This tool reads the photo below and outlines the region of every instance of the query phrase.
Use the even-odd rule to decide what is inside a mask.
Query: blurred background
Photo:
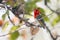
[[[51,34],[53,35],[54,38],[56,38],[57,35],[58,35],[58,38],[56,40],[60,40],[60,0],[47,0],[47,5],[49,5],[47,6],[45,5],[45,0],[3,0],[2,3],[0,3],[0,5],[1,7],[0,7],[0,40],[32,40],[33,37],[33,40],[54,40],[51,37],[50,33],[46,30],[47,29],[39,28],[39,31],[35,35],[31,35],[31,30],[30,30],[30,27],[29,27],[25,25],[25,22],[23,20],[21,24],[19,18],[15,16],[11,10],[8,10],[8,8],[10,8],[10,9],[19,5],[20,3],[22,6],[23,4],[21,4],[21,3],[24,3],[24,6],[20,8],[23,9],[24,8],[24,10],[22,10],[23,12],[26,12],[24,16],[25,19],[29,19],[29,22],[31,22],[32,23],[35,19],[33,18],[34,17],[34,9],[39,7],[40,8],[40,11],[42,14],[44,21],[51,32]],[[10,19],[9,19],[8,14],[9,14],[10,17]],[[12,24],[12,22],[13,22],[15,25]],[[37,24],[38,22],[35,23]],[[7,8],[7,7],[9,7]],[[51,9],[53,9],[51,10]],[[24,10],[26,10],[24,11]],[[31,16],[31,15],[33,15]],[[10,19],[12,19],[10,20]],[[12,22],[11,21],[12,20]],[[48,7],[49,6],[49,7]],[[21,11],[21,10],[20,10]],[[19,12],[19,11],[18,11]]]

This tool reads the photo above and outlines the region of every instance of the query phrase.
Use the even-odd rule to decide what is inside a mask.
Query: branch
[[[10,18],[9,14],[7,14],[10,21],[13,25],[15,25],[11,19]]]
[[[46,28],[48,32],[49,32],[52,39],[54,40],[58,39],[56,38],[58,37],[54,38],[51,32],[47,26]]]
[[[51,37],[53,40],[57,40],[57,36],[55,39],[53,36],[51,32],[47,26],[46,28],[48,32],[49,32]],[[59,13],[55,11],[50,8],[47,4],[47,0],[44,0],[45,5],[53,12],[57,13],[57,14]]]
[[[44,4],[53,12],[59,14],[60,14],[59,12],[53,10],[48,6],[47,1],[48,0],[44,0]]]
[[[13,32],[3,35],[0,35],[0,37],[6,36],[12,34]],[[27,29],[25,28],[21,28],[14,31],[15,32],[23,29]]]

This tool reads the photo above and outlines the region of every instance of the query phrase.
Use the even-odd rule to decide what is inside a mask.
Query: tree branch
[[[3,35],[0,35],[0,37],[6,36],[12,34],[13,32]],[[21,28],[14,31],[15,32],[23,29],[27,29],[25,28]]]
[[[58,37],[54,38],[51,32],[47,26],[46,28],[48,32],[49,32],[52,39],[54,40],[58,39],[56,38]]]
[[[7,14],[10,21],[13,25],[15,25],[11,19],[10,18],[9,14]]]
[[[50,35],[53,40],[57,40],[57,36],[55,39],[53,36],[51,32],[48,27],[46,27],[47,31],[51,34]],[[50,8],[47,4],[47,0],[44,0],[44,4],[53,12],[54,12],[58,14],[59,13],[55,11]]]
[[[48,0],[44,0],[44,4],[53,12],[58,14],[59,16],[60,13],[56,11],[55,11],[48,6],[47,1]]]

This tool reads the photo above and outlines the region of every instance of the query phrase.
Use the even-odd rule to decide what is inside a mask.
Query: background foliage
[[[29,17],[30,18],[30,15],[32,18],[33,16],[31,16],[32,15],[32,13],[36,7],[37,8],[38,6],[35,4],[39,2],[42,2],[42,0],[27,0],[26,2],[25,0],[16,0],[16,1],[15,0],[7,0],[7,2],[6,2],[7,5],[10,5],[11,7],[15,7],[18,6],[19,4],[24,3],[25,4],[25,12],[27,13],[25,14],[25,18]],[[15,31],[16,30],[21,27],[19,26],[21,24],[19,23],[19,25],[18,26],[12,26],[11,30],[9,31],[9,34],[11,32],[14,32],[10,34],[10,40],[16,40],[20,35],[18,31]],[[46,15],[46,10],[44,8],[41,7],[39,7],[40,8],[40,11],[43,17],[44,17],[44,21],[46,21],[46,22],[50,22],[51,17],[50,18]],[[57,15],[57,13],[55,13],[57,15],[58,16],[53,19],[53,21],[51,23],[52,26],[55,26],[58,23],[60,22],[60,15]],[[6,13],[2,15],[2,18],[4,21],[6,20],[6,16],[9,16],[7,14],[9,14],[9,10],[6,11]],[[8,21],[4,23],[3,27],[2,28],[3,30],[6,30],[7,27],[8,27],[9,23]],[[50,0],[47,0],[48,3],[50,3]],[[52,11],[49,11],[49,12],[52,12],[54,14]],[[48,8],[47,10],[49,10]],[[15,31],[15,32],[14,31]]]

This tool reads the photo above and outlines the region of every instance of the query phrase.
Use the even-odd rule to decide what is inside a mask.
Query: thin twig
[[[55,40],[58,38],[54,38],[51,32],[47,26],[46,28],[48,32],[49,32],[52,39]]]
[[[10,21],[13,25],[15,25],[11,19],[10,18],[9,14],[7,14]]]
[[[59,12],[53,10],[48,6],[47,1],[48,0],[44,0],[44,4],[53,12],[59,14]]]
[[[4,35],[0,35],[0,37],[6,36],[12,34],[13,32],[9,33],[8,33]],[[23,29],[27,29],[25,28],[21,28],[14,31],[15,32]]]

